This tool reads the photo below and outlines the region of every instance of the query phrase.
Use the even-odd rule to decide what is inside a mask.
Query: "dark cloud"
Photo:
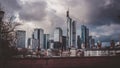
[[[101,40],[101,42],[110,42],[112,40],[117,41],[115,42],[119,41],[120,35],[116,34],[111,34],[113,35],[105,36],[104,35],[102,36],[97,40]]]
[[[119,41],[120,37],[120,26],[119,28],[120,25],[110,24],[112,25],[105,25],[94,28],[90,29],[91,30],[89,31],[94,33],[90,35],[96,36],[94,35],[98,36],[97,35],[99,36],[94,38],[96,38],[96,40],[100,40],[105,42],[109,42],[111,40]]]
[[[90,0],[88,1],[89,3],[90,10],[89,17],[90,19],[89,24],[91,24],[95,26],[107,25],[114,24],[112,23],[116,24],[120,24],[120,17],[119,19],[120,13],[120,7],[119,9],[120,5],[119,6],[120,2],[119,0]]]
[[[9,15],[15,15],[13,14],[21,9],[20,2],[19,0],[0,0],[1,6],[4,11],[5,9],[6,15],[7,15],[11,16]]]
[[[22,9],[19,13],[20,17],[20,19],[27,21],[39,21],[43,20],[47,13],[46,10],[47,5],[46,2],[42,1],[38,1],[40,2],[35,2],[31,3],[27,2],[26,3],[22,5]]]
[[[5,8],[6,13],[11,15],[16,13],[17,12],[19,13],[19,17],[22,21],[29,22],[33,22],[33,24],[40,26],[42,25],[42,27],[47,29],[49,32],[53,32],[55,27],[57,27],[58,26],[63,28],[65,34],[66,29],[65,16],[65,11],[69,8],[70,10],[70,16],[74,19],[76,20],[77,24],[77,33],[79,33],[78,36],[80,33],[80,26],[78,26],[79,25],[85,24],[86,25],[90,28],[90,33],[95,33],[95,35],[99,35],[99,39],[102,41],[108,41],[112,38],[116,40],[118,40],[118,37],[120,33],[120,26],[119,28],[120,22],[120,17],[119,19],[120,13],[120,0],[56,0],[43,0],[31,2],[28,1],[23,3],[19,0],[0,0],[0,2]],[[47,1],[50,3],[49,1],[52,1],[52,7],[48,5]],[[65,9],[67,9],[65,10],[61,9],[60,11],[61,7]],[[111,25],[115,25],[116,26],[113,26]],[[60,10],[59,8],[60,6]],[[59,13],[60,12],[62,13]],[[38,23],[35,23],[36,22]]]

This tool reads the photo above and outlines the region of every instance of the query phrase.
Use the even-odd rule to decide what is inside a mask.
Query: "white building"
[[[120,50],[110,49],[92,49],[88,50],[84,50],[84,56],[115,56],[118,51],[120,51]]]

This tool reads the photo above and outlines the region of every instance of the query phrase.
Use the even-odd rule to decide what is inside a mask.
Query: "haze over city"
[[[80,35],[81,33],[81,25],[86,25],[90,30],[90,35],[92,35],[97,41],[98,39],[104,42],[108,42],[112,39],[118,41],[120,34],[120,17],[119,19],[120,12],[120,8],[119,10],[120,4],[119,6],[120,1],[118,0],[0,0],[0,2],[3,7],[2,8],[4,9],[6,13],[5,18],[9,18],[11,16],[15,16],[14,21],[16,21],[21,23],[23,24],[16,29],[26,30],[27,32],[27,36],[30,37],[32,32],[34,28],[43,28],[45,32],[46,33],[50,33],[51,35],[53,34],[55,27],[61,27],[63,30],[64,35],[66,35],[66,12],[69,8],[70,16],[76,21],[77,27],[77,35]],[[54,36],[50,36],[52,37]]]

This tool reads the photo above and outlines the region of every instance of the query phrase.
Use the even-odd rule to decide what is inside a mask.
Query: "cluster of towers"
[[[66,14],[67,19],[66,24],[67,22],[67,35],[65,36],[63,36],[63,32],[61,27],[56,27],[54,31],[54,35],[53,33],[54,37],[53,40],[50,40],[50,34],[44,34],[44,30],[40,28],[38,28],[34,29],[34,31],[32,35],[32,38],[29,38],[28,41],[28,46],[26,47],[31,48],[35,50],[38,49],[36,50],[45,49],[51,48],[58,49],[62,49],[77,48],[90,48],[90,46],[94,46],[94,42],[95,43],[91,36],[89,36],[89,30],[86,26],[82,25],[81,28],[81,37],[76,35],[76,23],[69,15],[69,11],[67,11],[67,16]],[[25,42],[22,42],[24,44],[20,44],[21,43],[20,41],[21,38],[21,42],[22,41],[25,41],[25,37],[26,33],[25,31],[17,31],[18,35],[17,33],[18,37],[20,36],[19,33],[21,33],[21,36],[19,40],[18,42],[19,42],[18,44],[20,45],[17,46],[22,45],[26,46],[25,45],[25,44]],[[82,45],[83,43],[83,47]]]

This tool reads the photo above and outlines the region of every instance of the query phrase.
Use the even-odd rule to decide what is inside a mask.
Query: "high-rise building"
[[[95,38],[94,40],[92,36],[89,36],[89,47],[91,48],[95,48]]]
[[[38,49],[43,49],[44,40],[43,36],[44,38],[44,30],[40,28],[36,28],[35,30],[34,28],[33,37],[34,39],[34,43],[38,41],[38,45],[36,44]],[[35,45],[35,47],[36,47],[36,46]]]
[[[89,37],[90,39],[89,34],[89,30],[86,26],[86,48],[90,48],[89,41]]]
[[[32,49],[32,38],[28,38],[27,43],[27,47],[28,49]]]
[[[69,48],[71,47],[71,26],[72,20],[69,15],[69,11],[67,11],[67,16],[66,14],[67,20],[67,36],[66,41],[67,39],[66,43],[68,49]]]
[[[92,36],[89,36],[89,45],[88,43],[90,49],[91,47],[92,49]]]
[[[26,36],[26,31],[21,30],[17,30],[16,33],[17,41],[16,39],[17,45],[17,47],[20,48],[25,48]]]
[[[38,46],[40,42],[38,39],[32,39],[32,50],[36,51],[37,49],[38,51]],[[40,48],[39,47],[39,49],[40,49]]]
[[[62,40],[62,29],[59,27],[57,27],[54,32],[54,48],[58,48],[57,49],[61,48]]]
[[[67,18],[67,35],[66,39],[67,41],[66,42],[67,48],[76,47],[76,25],[75,21],[72,20],[72,18],[70,18],[69,13],[69,11],[67,11],[67,16],[66,14]]]
[[[85,44],[85,48],[89,48],[89,30],[86,26],[82,25],[81,28],[81,39],[83,44]]]
[[[79,34],[77,37],[77,45],[78,49],[81,49],[81,40]]]
[[[66,50],[66,36],[62,36],[62,50]]]
[[[72,23],[72,47],[76,47],[76,24],[74,20]]]
[[[48,34],[44,34],[44,44],[43,48],[46,49],[50,48],[50,40],[49,42],[50,38],[50,35]]]

